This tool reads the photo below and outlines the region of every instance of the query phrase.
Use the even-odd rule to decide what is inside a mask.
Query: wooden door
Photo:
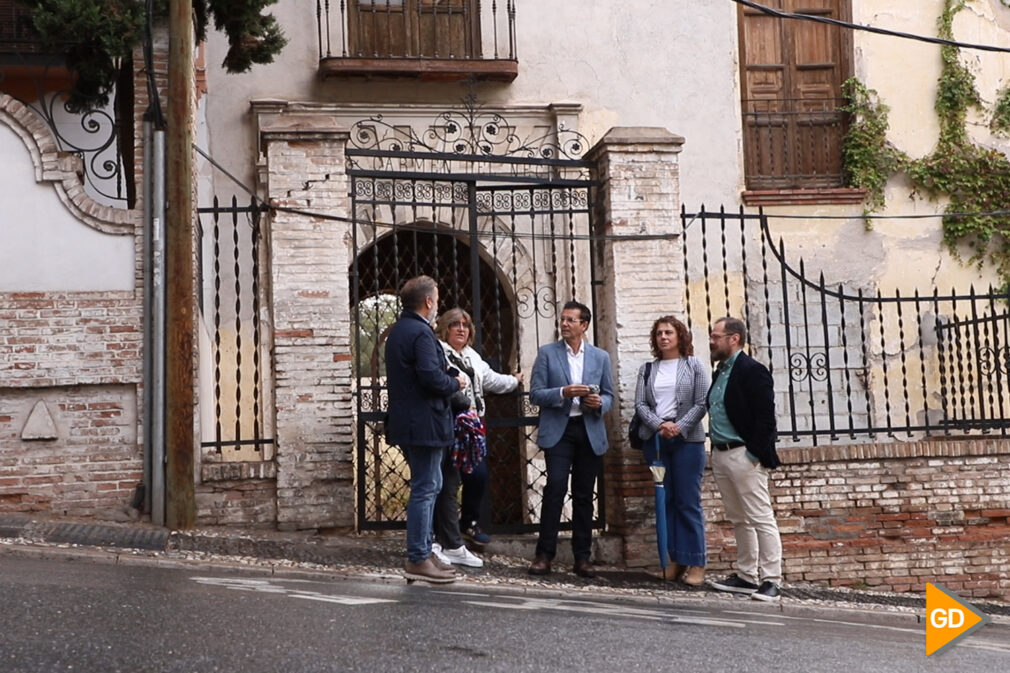
[[[836,187],[842,185],[841,140],[844,131],[844,117],[836,110],[841,103],[841,86],[848,70],[848,38],[840,27],[811,21],[777,18],[741,5],[739,12],[741,66],[745,152],[745,170],[748,189]],[[848,17],[848,0],[770,0],[767,5],[784,11],[839,19]]]

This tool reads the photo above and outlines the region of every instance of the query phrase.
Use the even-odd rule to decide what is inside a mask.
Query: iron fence
[[[823,273],[809,271],[804,261],[790,262],[783,240],[774,241],[766,215],[702,211],[682,214],[689,325],[700,339],[713,321],[727,314],[742,317],[748,325],[749,351],[771,368],[775,382],[780,438],[798,442],[836,441],[963,434],[1006,434],[1010,404],[1010,321],[1007,310],[1010,294],[999,291],[920,291],[883,293],[880,289],[828,283]]]
[[[224,461],[266,461],[273,457],[272,422],[270,388],[264,385],[266,373],[270,371],[269,352],[263,345],[267,339],[261,318],[261,268],[260,264],[261,220],[268,207],[253,200],[247,205],[240,205],[234,196],[229,204],[222,204],[216,196],[212,206],[198,208],[198,237],[202,241],[198,262],[200,273],[200,305],[209,337],[213,376],[213,390],[201,395],[203,437],[202,446],[211,456]],[[205,270],[204,259],[209,253],[211,261],[209,279]]]

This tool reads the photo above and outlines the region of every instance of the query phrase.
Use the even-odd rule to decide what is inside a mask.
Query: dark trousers
[[[458,491],[460,483],[460,473],[458,468],[453,464],[451,451],[446,451],[441,463],[442,486],[435,500],[434,511],[434,531],[436,541],[447,549],[456,549],[464,545],[460,532]]]
[[[602,464],[602,457],[594,453],[588,439],[582,416],[574,416],[569,420],[565,431],[559,442],[552,447],[544,449],[547,473],[547,478],[541,509],[540,532],[535,553],[553,559],[556,554],[561,515],[570,477],[572,488],[572,521],[573,525],[572,544],[574,560],[588,560],[591,556],[594,486]]]
[[[460,520],[463,527],[469,526],[474,522],[479,522],[481,518],[483,502],[489,476],[488,460],[486,456],[485,459],[478,463],[469,474],[461,473],[460,476],[462,483],[461,508]]]

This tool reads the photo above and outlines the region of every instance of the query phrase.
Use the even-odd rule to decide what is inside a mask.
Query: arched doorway
[[[404,521],[409,475],[399,451],[385,444],[380,423],[386,412],[384,341],[399,312],[397,290],[408,279],[420,274],[432,276],[440,287],[440,312],[459,305],[475,317],[477,340],[474,347],[497,372],[517,371],[517,316],[514,295],[503,281],[493,262],[472,247],[472,242],[451,229],[428,226],[397,228],[367,245],[357,256],[350,273],[351,305],[355,315],[354,371],[359,393],[359,463],[358,476],[359,514],[370,527],[390,527]],[[524,416],[521,395],[487,396],[486,421],[495,429],[488,434],[489,495],[483,524],[492,530],[522,523],[524,486],[522,446],[527,437],[519,423],[509,421]]]

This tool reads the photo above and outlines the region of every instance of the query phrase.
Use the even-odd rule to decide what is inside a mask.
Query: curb
[[[489,590],[499,593],[562,600],[589,600],[595,597],[637,604],[707,608],[722,607],[795,619],[815,619],[887,626],[916,627],[924,623],[924,615],[907,607],[882,604],[865,605],[809,604],[786,598],[779,605],[770,606],[741,597],[704,592],[679,594],[639,589],[625,589],[592,585],[581,586],[560,584],[551,586],[540,583],[521,583],[510,578],[481,581],[481,575],[465,575],[454,585]],[[49,559],[130,566],[142,566],[186,570],[202,570],[224,571],[257,577],[297,578],[324,581],[361,581],[382,584],[401,584],[404,580],[397,570],[351,566],[314,568],[257,559],[239,560],[235,557],[210,555],[206,558],[173,558],[162,555],[170,552],[143,552],[99,548],[67,547],[36,543],[22,544],[4,541],[0,543],[0,554],[23,558]],[[991,618],[994,624],[1010,624],[1010,617],[995,615]]]

